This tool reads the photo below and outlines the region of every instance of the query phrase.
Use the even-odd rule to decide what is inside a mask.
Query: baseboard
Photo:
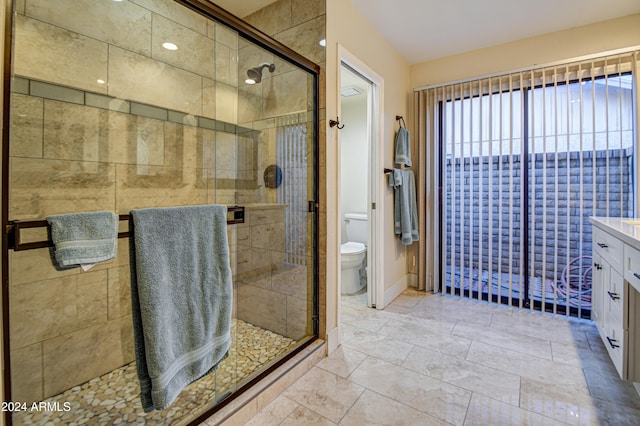
[[[327,333],[327,337],[326,341],[327,345],[327,355],[332,353],[335,349],[336,350],[341,343],[340,341],[340,337],[339,326],[335,327]]]
[[[288,387],[301,377],[326,356],[326,343],[321,340],[316,340],[291,359],[239,396],[229,404],[200,424],[209,426],[228,425],[241,425],[246,423],[284,391]]]
[[[384,291],[384,295],[383,306],[376,306],[377,309],[382,309],[390,303],[403,292],[408,288],[408,275],[407,275],[397,282],[390,288]]]
[[[411,273],[407,275],[407,278],[408,286],[414,288],[418,289],[418,278],[417,274]]]

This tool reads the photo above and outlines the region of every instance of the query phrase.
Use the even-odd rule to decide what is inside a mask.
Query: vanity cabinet
[[[624,278],[628,292],[627,297],[628,312],[627,321],[629,328],[629,361],[627,367],[627,380],[631,380],[635,382],[640,382],[640,250],[625,244],[624,247]]]
[[[595,322],[601,337],[614,364],[620,376],[625,379],[627,373],[626,369],[627,359],[626,354],[628,335],[627,311],[624,306],[627,299],[625,289],[622,266],[623,252],[623,243],[600,229],[594,228],[593,233],[592,305],[592,317]]]
[[[616,369],[622,379],[640,383],[640,338],[640,315],[638,303],[640,299],[638,292],[640,288],[640,251],[603,229],[593,226],[593,258],[592,281],[592,318],[596,325],[601,338]]]

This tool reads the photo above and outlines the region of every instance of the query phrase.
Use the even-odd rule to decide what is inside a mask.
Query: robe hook
[[[338,129],[342,129],[344,128],[344,124],[340,125],[339,118],[338,116],[336,119],[337,120],[330,119],[329,122],[330,127],[338,126],[337,127]]]

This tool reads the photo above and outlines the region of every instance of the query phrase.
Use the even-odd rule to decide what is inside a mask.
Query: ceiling
[[[341,67],[341,75],[340,79],[341,87],[341,102],[345,102],[347,103],[359,101],[361,99],[365,99],[364,102],[366,102],[367,84],[363,79],[344,67]]]
[[[216,4],[226,10],[241,18],[243,18],[252,13],[278,0],[211,0]]]
[[[395,48],[411,65],[416,63],[552,32],[628,15],[640,12],[640,0],[541,0],[533,1],[511,0],[393,0],[350,0],[355,7]]]
[[[547,33],[629,15],[640,12],[640,0],[539,0],[535,1],[509,0],[349,0],[353,5],[394,47],[409,63],[413,64]],[[275,0],[214,0],[217,4],[242,18]]]

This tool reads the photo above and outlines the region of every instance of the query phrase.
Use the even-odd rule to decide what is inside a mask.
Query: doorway
[[[382,79],[364,64],[344,50],[340,48],[340,62],[338,104],[338,112],[342,128],[338,131],[339,173],[338,183],[339,193],[338,211],[340,254],[340,263],[339,296],[342,303],[351,303],[370,308],[382,307],[383,285],[378,281],[382,274],[383,267],[377,242],[381,233],[379,229],[380,218],[376,210],[376,200],[380,199],[379,191],[383,189],[379,179],[382,168],[379,164],[380,128]]]

